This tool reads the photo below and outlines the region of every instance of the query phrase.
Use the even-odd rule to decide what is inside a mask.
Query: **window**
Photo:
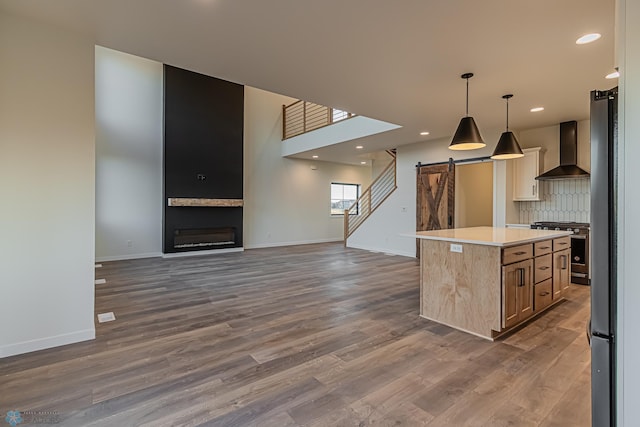
[[[331,183],[331,215],[343,215],[345,209],[349,209],[358,198],[360,194],[360,184]]]
[[[346,111],[341,110],[337,109],[331,109],[332,111],[332,122],[334,123],[348,118],[352,116],[352,114]]]

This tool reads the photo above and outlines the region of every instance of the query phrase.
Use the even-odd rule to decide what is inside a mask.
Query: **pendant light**
[[[508,114],[509,110],[508,103],[509,99],[514,96],[511,94],[507,94],[501,97],[506,100],[506,131],[502,133],[502,134],[491,158],[495,160],[503,160],[524,157],[524,155],[520,146],[513,133],[509,131],[508,122],[509,118]]]
[[[466,116],[462,118],[451,142],[448,149],[455,150],[471,150],[485,147],[486,145],[481,136],[473,118],[468,115],[469,95],[469,78],[473,77],[473,73],[466,73],[461,76],[461,78],[466,79]]]

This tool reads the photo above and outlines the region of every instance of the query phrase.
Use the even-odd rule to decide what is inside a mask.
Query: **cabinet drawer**
[[[571,244],[571,240],[570,236],[565,236],[567,237],[564,237],[553,239],[553,252],[569,248]]]
[[[534,311],[540,310],[548,306],[552,301],[552,279],[548,279],[540,283],[534,284]]]
[[[503,251],[503,265],[505,265],[524,260],[531,258],[533,255],[533,244],[527,244],[523,245],[506,248]]]
[[[534,283],[538,283],[551,278],[553,270],[552,265],[552,255],[550,252],[549,254],[541,256],[534,258]]]
[[[552,252],[552,241],[550,240],[545,240],[547,241],[543,241],[534,243],[534,256],[538,256],[548,254]]]

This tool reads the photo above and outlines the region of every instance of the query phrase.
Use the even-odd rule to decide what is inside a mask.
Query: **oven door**
[[[571,236],[571,266],[572,272],[571,274],[573,283],[584,284],[589,284],[589,240],[588,235],[580,234],[575,234]]]

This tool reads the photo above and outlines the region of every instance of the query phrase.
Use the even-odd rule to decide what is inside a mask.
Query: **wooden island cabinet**
[[[570,281],[570,231],[561,231],[483,227],[418,232],[411,236],[420,239],[421,257],[420,304],[420,315],[428,319],[492,340],[554,305],[564,297]]]

